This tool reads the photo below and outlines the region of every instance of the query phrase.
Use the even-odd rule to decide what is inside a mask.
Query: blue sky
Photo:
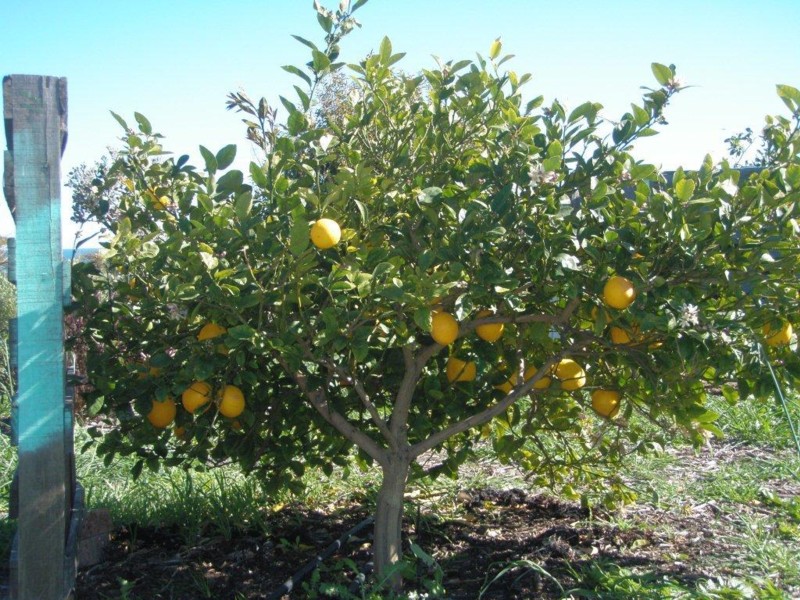
[[[501,35],[504,51],[517,55],[509,65],[514,71],[534,74],[527,92],[575,106],[586,100],[601,101],[609,118],[619,117],[641,94],[640,85],[653,85],[650,62],[676,63],[681,81],[694,87],[680,94],[668,110],[669,125],[660,136],[640,142],[634,154],[669,169],[679,166],[696,167],[708,151],[716,158],[724,156],[724,138],[747,127],[760,128],[764,115],[785,112],[773,86],[779,82],[800,87],[800,47],[796,44],[800,15],[800,0],[592,0],[556,1],[520,0],[371,0],[356,14],[364,26],[345,39],[341,59],[356,63],[388,34],[396,51],[408,52],[399,66],[410,73],[433,64],[432,54],[447,59],[474,58],[476,51],[485,55],[492,41]],[[322,36],[309,0],[175,0],[171,1],[7,0],[0,11],[0,75],[19,73],[66,76],[69,89],[69,141],[62,165],[64,174],[73,166],[99,158],[121,133],[109,110],[129,118],[135,110],[146,115],[166,139],[166,149],[196,157],[199,143],[215,150],[229,143],[238,143],[240,158],[251,155],[238,116],[224,109],[226,93],[241,89],[254,98],[265,96],[275,105],[279,94],[292,95],[293,78],[279,66],[306,62],[306,49],[289,36],[294,33],[318,42]],[[65,192],[64,245],[69,246],[74,230],[68,221],[69,197]],[[0,234],[9,234],[13,227],[3,202],[0,208]],[[321,1],[334,9],[338,0]]]

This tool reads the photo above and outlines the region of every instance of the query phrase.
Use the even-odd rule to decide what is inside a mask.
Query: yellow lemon
[[[211,386],[207,383],[203,381],[198,381],[191,384],[182,394],[182,404],[186,411],[192,414],[199,408],[207,403],[211,397]]]
[[[516,373],[513,373],[506,382],[494,387],[497,389],[505,393],[509,393],[516,384],[518,378]],[[551,383],[551,378],[547,376],[543,376],[533,384],[533,389],[546,389],[550,387]],[[528,366],[524,373],[524,379],[526,382],[533,378],[538,371],[538,368],[534,366]]]
[[[177,439],[182,440],[187,440],[187,432],[184,426],[175,426],[173,429],[173,434]]]
[[[162,403],[153,399],[152,407],[147,416],[148,421],[155,427],[161,429],[165,428],[174,421],[177,411],[175,403],[171,397],[167,397]]]
[[[773,332],[769,324],[765,324],[762,330],[762,332],[765,338],[765,343],[769,346],[776,346],[789,344],[792,336],[793,330],[791,323],[786,322],[781,329],[776,332]]]
[[[542,376],[539,380],[535,382],[533,388],[536,389],[546,389],[550,387],[551,383],[551,378],[547,376]],[[530,367],[530,368],[526,370],[525,377],[526,381],[530,379],[535,375],[538,370],[534,367]]]
[[[606,305],[616,309],[625,309],[633,302],[636,297],[636,292],[633,283],[625,277],[617,276],[612,276],[606,283],[603,290],[603,299]]]
[[[323,218],[316,221],[311,227],[310,236],[312,243],[318,248],[322,250],[331,248],[337,244],[341,238],[341,230],[339,224],[331,219]]]
[[[463,381],[464,382],[474,381],[476,377],[476,364],[471,361],[464,361],[455,357],[449,357],[446,366],[446,374],[447,378],[450,383]]]
[[[513,376],[503,383],[496,386],[494,388],[506,394],[508,394],[512,390],[514,385],[516,382],[516,375],[511,375]]]
[[[245,405],[245,401],[243,393],[240,388],[233,385],[226,385],[220,392],[218,396],[219,404],[219,411],[223,416],[231,418],[237,417],[243,412]]]
[[[222,335],[227,332],[226,328],[211,322],[205,324],[197,334],[197,338],[199,341],[203,341],[215,338]]]
[[[612,326],[610,329],[610,336],[613,343],[622,345],[629,344],[635,341],[636,335],[638,332],[638,328],[634,327],[629,331],[617,326]]]
[[[496,342],[502,335],[504,328],[504,323],[497,323],[495,324],[485,324],[476,327],[476,333],[478,337],[488,342]],[[488,310],[480,311],[476,316],[479,319],[492,316],[492,312]]]
[[[454,317],[448,313],[444,312],[435,312],[432,316],[431,335],[436,342],[442,345],[448,345],[457,339],[459,331],[458,323]]]
[[[616,415],[619,410],[620,404],[620,395],[619,391],[598,389],[592,392],[591,396],[592,402],[592,407],[596,413],[603,417],[610,418]]]
[[[574,391],[584,386],[586,382],[586,377],[585,372],[581,366],[572,359],[562,359],[556,367],[555,372],[556,377],[560,380],[562,389],[569,391]]]

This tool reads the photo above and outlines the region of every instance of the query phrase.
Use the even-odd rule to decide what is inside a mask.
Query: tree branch
[[[520,398],[532,392],[539,394],[538,390],[534,390],[534,386],[540,379],[548,374],[554,365],[570,352],[566,349],[543,364],[534,376],[507,394],[501,401],[479,413],[475,414],[431,435],[426,439],[412,445],[410,453],[413,458],[435,447],[453,436],[485,423],[506,410]]]
[[[479,326],[489,324],[500,324],[513,323],[524,324],[537,322],[557,325],[567,322],[580,303],[580,298],[573,298],[560,313],[555,315],[547,314],[504,315],[500,314],[473,320],[459,325],[459,337],[471,332]]]
[[[376,407],[369,397],[361,381],[343,369],[334,365],[328,361],[323,361],[322,364],[330,371],[342,379],[351,382],[362,403],[370,415],[371,419],[378,428],[385,439],[392,449],[396,449],[396,439],[392,434],[388,427],[386,422],[380,415]]]
[[[452,436],[463,432],[473,427],[484,424],[504,411],[520,398],[532,392],[537,393],[534,389],[534,385],[543,377],[550,373],[553,367],[564,357],[588,344],[590,339],[585,339],[576,342],[552,357],[541,366],[535,375],[525,382],[523,377],[518,377],[520,384],[498,403],[449,427],[434,434],[412,446],[410,451],[413,458],[443,442]],[[551,322],[555,324],[566,323],[580,303],[579,298],[574,298],[567,305],[561,313],[543,322]],[[485,320],[481,319],[471,323],[472,326]],[[425,349],[426,350],[440,346],[436,344]],[[548,315],[529,315],[533,317],[543,317]],[[486,322],[499,322],[497,321],[490,321],[487,317]]]
[[[342,415],[330,407],[325,391],[322,389],[310,390],[307,378],[303,373],[293,371],[283,357],[278,357],[279,362],[288,375],[292,377],[298,385],[311,404],[328,423],[340,432],[343,436],[363,450],[371,457],[382,465],[387,463],[387,453],[370,437],[351,423]]]
[[[417,362],[412,349],[408,344],[402,348],[405,369],[402,380],[396,396],[390,422],[392,435],[395,439],[405,441],[407,437],[406,427],[408,414],[415,387],[419,377]]]
[[[308,345],[304,340],[299,340],[299,344],[303,350],[306,357],[311,361],[318,362],[332,373],[336,374],[340,379],[351,381],[360,399],[364,405],[373,421],[392,448],[396,450],[396,441],[389,430],[385,421],[378,412],[376,407],[371,401],[360,381],[355,377],[347,372],[342,368],[325,359],[320,360],[316,358]]]

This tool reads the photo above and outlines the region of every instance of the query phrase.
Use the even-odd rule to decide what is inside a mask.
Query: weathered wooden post
[[[17,315],[14,339],[17,392],[13,402],[15,435],[19,458],[16,489],[17,531],[11,558],[11,598],[21,600],[66,598],[71,595],[76,575],[74,547],[79,517],[80,489],[74,482],[74,462],[71,457],[72,441],[71,405],[65,405],[65,375],[63,331],[64,267],[61,236],[60,163],[66,140],[67,104],[66,78],[14,75],[3,78],[4,115],[8,148],[5,158],[4,192],[16,225],[16,236],[10,255],[17,286]]]

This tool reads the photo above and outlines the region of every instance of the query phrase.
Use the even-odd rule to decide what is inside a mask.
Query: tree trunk
[[[403,584],[399,571],[393,571],[392,567],[397,564],[402,557],[402,525],[404,493],[409,470],[409,462],[400,460],[393,460],[383,467],[383,478],[378,497],[375,519],[373,548],[375,569],[378,580],[382,581],[388,577],[392,589],[398,589]]]

